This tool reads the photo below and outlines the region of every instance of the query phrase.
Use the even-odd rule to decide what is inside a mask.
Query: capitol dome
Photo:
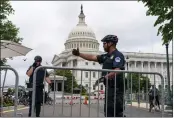
[[[69,34],[68,38],[69,40],[72,39],[80,37],[87,37],[93,39],[97,38],[95,37],[95,33],[93,32],[91,28],[86,25],[77,25]]]
[[[68,40],[66,40],[65,45],[65,50],[68,50],[79,47],[79,49],[86,50],[97,50],[95,51],[99,50],[99,44],[97,40],[96,39],[95,33],[93,31],[85,22],[85,16],[83,12],[83,7],[81,4],[81,11],[79,16],[77,17],[79,17],[79,21],[75,28],[72,29],[68,36]]]

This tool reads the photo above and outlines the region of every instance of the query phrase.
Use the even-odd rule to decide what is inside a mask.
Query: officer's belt
[[[40,88],[44,88],[44,84],[36,84],[36,87]],[[27,88],[32,88],[33,87],[33,83],[29,83],[27,86]]]
[[[116,88],[116,92],[119,93],[123,93],[123,91],[122,91],[118,88]],[[115,86],[109,86],[108,89],[115,89]]]

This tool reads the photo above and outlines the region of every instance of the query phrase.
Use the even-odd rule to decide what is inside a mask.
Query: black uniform
[[[116,98],[115,103],[116,101],[115,108],[115,117],[123,117],[123,108],[124,90],[124,86],[123,73],[120,73],[116,75],[116,93],[115,90],[115,77],[112,79],[108,79],[108,91],[107,96],[106,95],[106,89],[107,91],[106,85],[106,81],[104,82],[105,86],[105,103],[104,108],[105,116],[110,117],[114,117],[114,94],[116,94]],[[125,61],[124,59],[124,55],[116,49],[117,50],[113,51],[110,55],[109,53],[97,56],[99,64],[103,64],[103,69],[110,69],[121,68],[119,69],[124,70]],[[102,72],[102,76],[104,76],[108,73],[106,72]],[[106,113],[106,103],[107,102],[107,114]],[[108,98],[106,102],[106,97]]]
[[[152,88],[149,92],[149,96],[150,108],[152,108],[154,106],[153,102],[154,98],[156,101],[155,101],[159,108],[160,109],[159,96],[159,92],[157,88]],[[149,110],[151,111],[151,109]]]
[[[35,102],[36,117],[39,117],[40,115],[41,108],[41,104],[43,101],[43,90],[44,86],[43,82],[44,80],[44,76],[48,77],[49,75],[47,71],[46,72],[45,74],[45,69],[40,69],[37,71],[36,80],[36,92],[35,99],[36,97]],[[29,107],[29,112],[28,116],[31,117],[31,113],[32,101],[32,91],[30,91],[29,94],[29,105],[30,109]],[[35,70],[34,68],[33,73],[30,77],[29,80],[29,88],[32,88],[33,82],[34,69]],[[27,71],[32,67],[31,65]]]

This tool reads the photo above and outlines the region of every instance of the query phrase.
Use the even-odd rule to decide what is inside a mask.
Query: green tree
[[[8,88],[7,92],[9,96],[10,95],[13,95],[15,92],[16,91],[12,88]]]
[[[172,39],[173,41],[173,0],[139,0],[137,1],[142,1],[148,9],[146,13],[147,16],[156,16],[158,17],[154,24],[154,28],[155,27],[159,25],[158,31],[157,35],[161,34],[162,36],[163,45],[164,44],[169,43]]]
[[[149,78],[141,75],[142,74],[131,73],[133,74],[128,74],[127,79],[128,77],[127,83],[129,80],[129,88],[131,88],[131,75],[132,77],[132,92],[136,92],[137,93],[139,89],[139,81],[140,83],[140,91],[144,90],[145,93],[146,91],[146,82],[148,86],[148,91],[150,87],[151,86]],[[127,84],[126,85],[127,87]]]
[[[150,79],[148,77],[145,76],[141,76],[140,85],[141,86],[141,89],[140,90],[144,90],[145,93],[147,89],[149,90],[151,86]],[[146,88],[148,88],[146,89]],[[148,92],[148,91],[147,91]]]
[[[73,81],[73,88],[79,87],[78,86],[77,82],[75,78],[72,74],[70,70],[56,70],[56,75],[63,76],[67,78],[67,79],[64,84],[64,91],[68,93],[72,93],[72,79]]]
[[[84,86],[83,87],[83,84],[81,88],[81,85],[78,85],[78,88],[81,89],[82,88],[82,90],[81,95],[86,95],[87,90],[86,90]]]
[[[8,18],[8,16],[12,15],[13,13],[14,15],[14,10],[11,5],[9,0],[1,0],[0,3],[0,40],[6,40],[13,41],[19,43],[23,40],[23,39],[18,36],[19,30],[20,29],[16,27]],[[0,59],[0,66],[5,65],[6,61],[7,61],[6,59],[2,59],[1,61]]]

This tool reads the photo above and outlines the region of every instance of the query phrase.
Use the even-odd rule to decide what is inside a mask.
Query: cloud
[[[147,10],[141,2],[131,1],[67,1],[11,1],[12,5],[15,10],[15,15],[10,16],[10,18],[20,29],[20,36],[24,38],[22,44],[33,49],[32,51],[28,53],[25,57],[16,57],[12,60],[8,60],[8,64],[15,68],[19,73],[20,79],[20,84],[24,85],[24,81],[28,78],[25,73],[28,68],[33,62],[33,57],[40,54],[43,58],[43,66],[47,62],[50,64],[54,55],[61,53],[64,49],[64,43],[67,39],[70,32],[76,25],[78,22],[78,16],[80,12],[80,5],[83,4],[83,7],[86,18],[86,23],[92,28],[96,35],[98,41],[100,42],[101,38],[108,34],[114,34],[118,35],[119,39],[118,47],[121,51],[138,52],[140,51],[143,52],[165,53],[165,47],[160,44],[162,44],[160,36],[156,36],[157,28],[153,27],[156,17],[146,16],[146,10]],[[13,74],[9,72],[7,84],[13,84],[12,79]],[[27,62],[22,60],[27,57]],[[102,52],[102,45],[100,45],[100,49]],[[171,53],[171,47],[169,52]]]

